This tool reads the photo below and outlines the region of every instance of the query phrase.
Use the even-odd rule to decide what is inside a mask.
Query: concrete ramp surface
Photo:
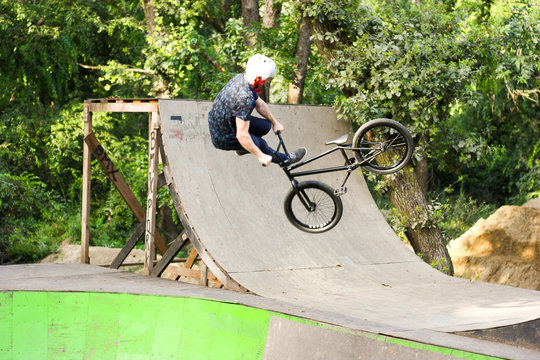
[[[218,151],[211,144],[206,117],[213,103],[204,101],[160,100],[159,107],[164,146],[174,185],[191,225],[195,246],[213,273],[229,288],[243,288],[261,296],[307,307],[325,313],[328,320],[342,325],[376,331],[382,326],[396,334],[413,334],[429,337],[438,332],[453,332],[506,326],[540,318],[540,292],[469,281],[447,276],[431,268],[405,246],[388,225],[375,204],[361,174],[354,173],[348,183],[348,193],[343,197],[344,213],[341,221],[333,230],[320,234],[309,234],[294,228],[288,221],[283,211],[283,201],[290,185],[282,170],[276,165],[264,169],[252,155],[236,156],[234,152]],[[337,120],[333,108],[314,106],[269,105],[273,114],[285,127],[284,138],[289,151],[304,145],[308,150],[308,157],[327,149],[324,143],[347,133],[352,134],[348,124]],[[306,177],[300,180],[319,179],[336,188],[343,182],[345,172]],[[307,168],[343,165],[343,160],[339,152],[307,165]],[[277,137],[269,133],[265,138],[271,146],[277,145]]]

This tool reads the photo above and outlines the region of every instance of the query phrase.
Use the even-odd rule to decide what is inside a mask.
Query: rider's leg
[[[264,153],[268,155],[272,156],[272,162],[278,164],[283,161],[287,159],[286,155],[282,153],[277,153],[277,155],[280,158],[276,157],[275,150],[274,150],[270,147],[268,145],[266,141],[260,137],[253,135],[251,135],[251,137],[256,146]]]
[[[266,141],[260,137],[254,135],[250,135],[255,145],[264,153],[272,156],[272,162],[279,164],[282,161],[286,160],[286,155],[282,153],[278,153],[279,158],[275,157],[274,150],[270,147],[269,147]],[[236,150],[236,155],[244,155],[250,153],[244,149],[240,143],[236,140],[228,146],[228,150]]]
[[[247,118],[250,122],[249,132],[256,146],[264,153],[272,156],[272,162],[279,164],[287,159],[286,155],[282,153],[278,153],[279,158],[275,156],[275,150],[268,146],[267,142],[262,137],[271,131],[272,127],[271,122],[265,119],[249,115]],[[300,148],[289,154],[291,162],[292,164],[300,160],[306,153],[306,148]],[[238,148],[236,152],[239,155],[243,155],[248,153],[238,142]]]
[[[269,133],[272,128],[270,121],[266,120],[267,119],[257,117],[250,115],[245,118],[250,121],[249,132],[251,134],[259,137],[263,137],[265,135]]]

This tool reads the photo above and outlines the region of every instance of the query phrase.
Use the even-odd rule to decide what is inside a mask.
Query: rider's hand
[[[258,156],[258,161],[265,167],[269,166],[272,160],[272,156],[266,154],[262,154],[259,158]]]
[[[273,130],[276,135],[278,131],[283,132],[284,128],[282,124],[276,121],[274,125],[273,123]]]

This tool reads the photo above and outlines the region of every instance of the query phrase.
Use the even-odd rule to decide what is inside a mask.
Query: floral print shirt
[[[213,145],[217,148],[225,150],[234,150],[238,148],[238,142],[236,138],[236,117],[245,121],[252,112],[255,107],[255,102],[258,98],[258,94],[252,90],[251,86],[244,78],[244,74],[237,74],[227,83],[214,100],[213,106],[208,115],[209,129]]]

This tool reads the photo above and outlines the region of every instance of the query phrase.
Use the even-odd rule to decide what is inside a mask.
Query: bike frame
[[[296,191],[298,192],[296,177],[306,176],[339,171],[347,171],[347,175],[341,186],[342,190],[352,172],[363,164],[356,161],[355,157],[349,158],[347,155],[345,150],[356,150],[351,147],[351,144],[346,144],[344,145],[339,145],[303,161],[291,165],[286,163],[290,161],[288,160],[279,164],[291,182]],[[339,150],[343,156],[345,161],[345,166],[340,166],[303,171],[291,172],[294,170]],[[279,142],[276,152],[276,154],[282,146],[284,153],[288,155],[288,153],[280,132],[278,132]]]

